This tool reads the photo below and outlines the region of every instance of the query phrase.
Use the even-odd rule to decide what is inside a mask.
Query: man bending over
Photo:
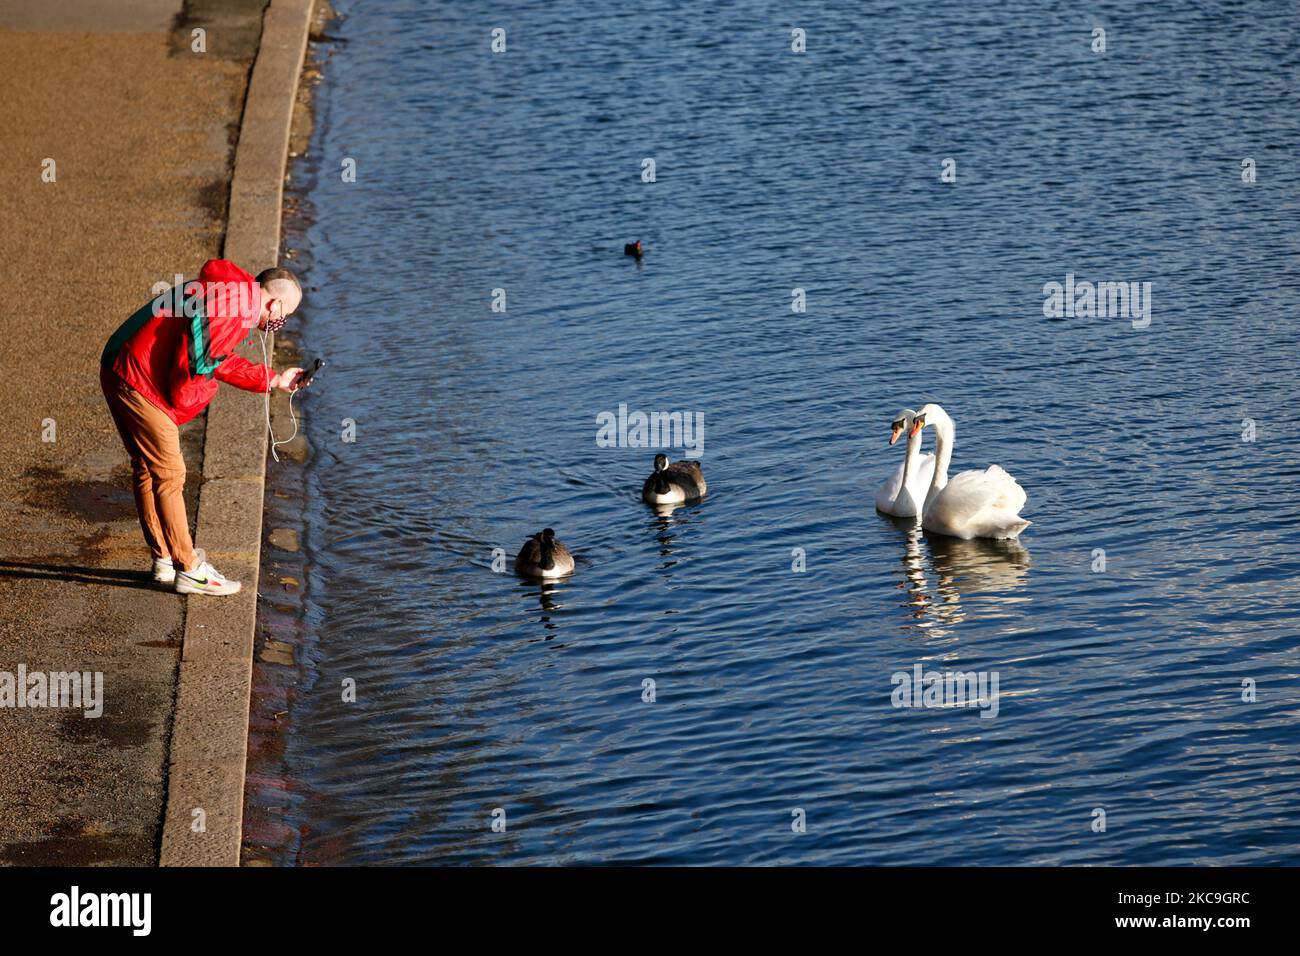
[[[183,594],[229,595],[240,591],[240,582],[224,578],[192,544],[183,495],[186,471],[177,428],[204,410],[223,381],[252,392],[268,392],[274,386],[291,393],[302,370],[294,367],[277,374],[265,365],[251,363],[232,352],[255,328],[276,332],[301,303],[301,287],[292,273],[279,267],[266,270],[255,277],[226,260],[210,260],[203,266],[197,281],[190,281],[143,306],[110,337],[101,357],[101,383],[108,406],[131,461],[135,501],[144,537],[153,555],[153,579]]]

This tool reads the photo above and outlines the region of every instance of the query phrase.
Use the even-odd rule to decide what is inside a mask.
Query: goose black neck
[[[554,544],[553,540],[543,537],[540,541],[540,566],[545,570],[549,570],[553,569],[555,565],[554,556]]]

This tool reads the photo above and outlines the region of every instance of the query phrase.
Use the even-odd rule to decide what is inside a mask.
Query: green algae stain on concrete
[[[228,60],[251,62],[257,53],[261,38],[263,14],[268,0],[185,0],[182,10],[176,14],[172,29],[171,46],[173,55],[195,55],[196,36],[194,30],[203,30],[202,42],[205,48],[204,54]]]

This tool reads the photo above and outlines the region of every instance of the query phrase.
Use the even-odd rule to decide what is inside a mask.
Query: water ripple
[[[808,54],[789,54],[789,16],[752,1],[693,17],[666,0],[601,13],[566,3],[508,5],[509,54],[487,53],[488,21],[455,5],[337,3],[349,44],[331,60],[321,95],[306,345],[330,358],[329,381],[306,398],[313,458],[307,531],[317,682],[300,700],[288,757],[309,796],[297,808],[305,861],[327,863],[1290,863],[1300,835],[1297,715],[1300,502],[1295,495],[1297,200],[1287,166],[1300,145],[1290,86],[1300,54],[1290,17],[1188,10],[1172,2],[1113,10],[1108,56],[1090,53],[1091,17],[1016,2],[1001,8],[828,5],[806,16]],[[873,513],[873,490],[899,459],[884,441],[894,411],[940,400],[958,421],[957,469],[1001,463],[1023,482],[1034,524],[1018,545],[936,539]],[[658,517],[637,500],[653,451],[596,446],[597,414],[620,406],[705,413],[708,500]],[[1067,276],[1153,283],[1152,326],[1135,330],[1126,319],[1043,318],[1043,285]],[[891,675],[923,668],[998,672],[1001,710],[893,708]],[[575,577],[545,588],[493,572],[494,557],[548,524],[577,554]],[[344,185],[333,172],[339,155],[357,158],[358,182]],[[621,243],[640,237],[650,251],[640,266],[620,256]],[[959,186],[939,184],[940,161],[958,157]],[[1245,155],[1258,160],[1258,183],[1239,181]],[[642,158],[656,158],[657,182],[639,182]],[[355,705],[337,699],[344,678],[358,682]],[[351,418],[358,440],[344,444],[335,423]],[[808,311],[791,312],[792,289],[806,289]],[[506,289],[507,311],[491,312],[493,289]],[[791,832],[793,810],[806,812],[807,833]]]

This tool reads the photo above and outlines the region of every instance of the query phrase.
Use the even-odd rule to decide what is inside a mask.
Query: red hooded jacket
[[[223,381],[249,391],[268,392],[274,374],[267,366],[250,362],[232,352],[257,325],[261,307],[261,289],[253,276],[227,260],[208,260],[201,269],[198,280],[188,281],[153,299],[125,321],[109,339],[100,361],[179,425],[185,423],[204,410]]]

